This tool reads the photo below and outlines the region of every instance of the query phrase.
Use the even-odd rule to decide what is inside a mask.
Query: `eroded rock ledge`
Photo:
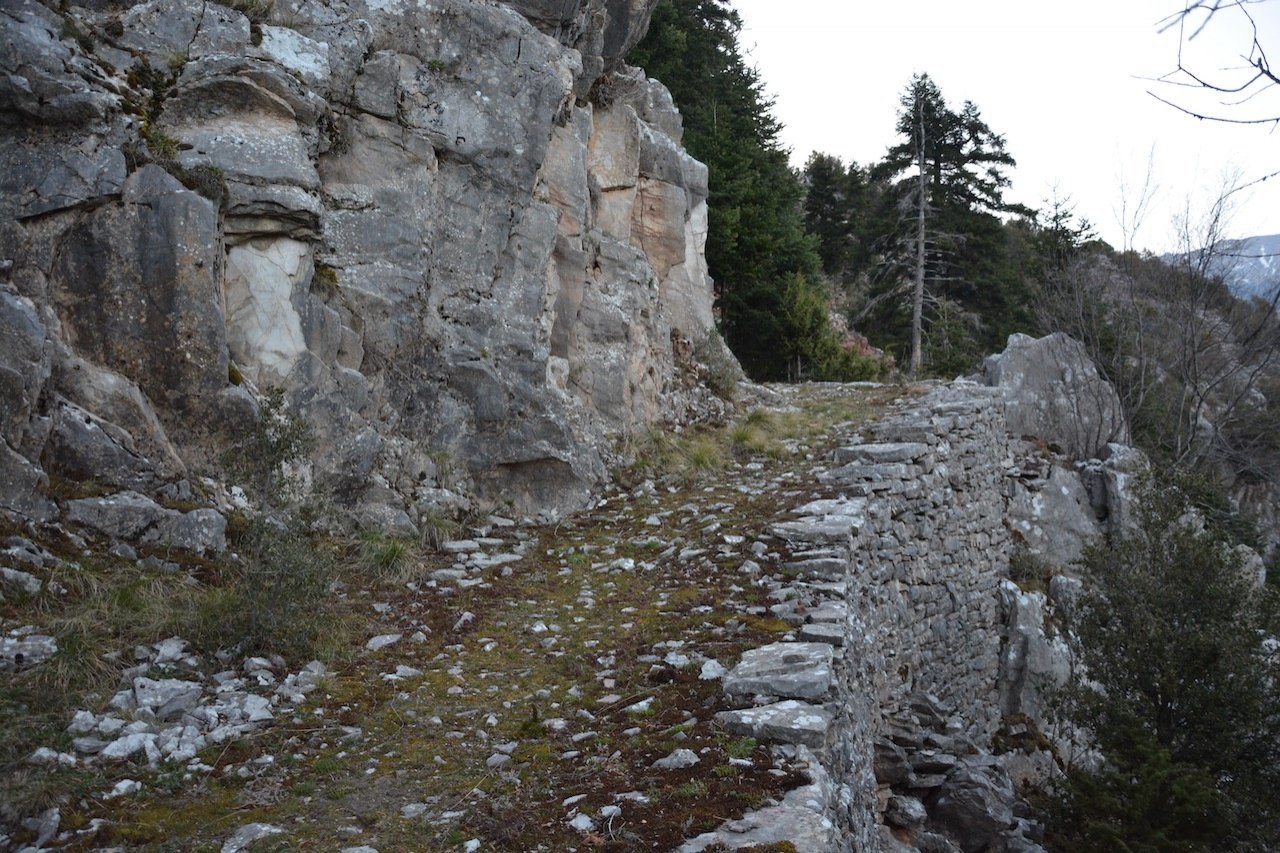
[[[21,0],[0,14],[0,297],[0,510],[37,522],[53,519],[49,475],[149,494],[214,470],[219,451],[255,419],[260,391],[279,387],[319,434],[311,475],[365,523],[408,531],[421,516],[447,509],[461,492],[525,512],[580,506],[605,472],[606,436],[699,412],[706,396],[684,378],[695,366],[681,356],[712,327],[712,291],[705,264],[707,171],[680,148],[681,120],[664,88],[620,60],[646,28],[653,0],[493,3],[480,0],[276,2],[271,14],[254,18],[210,0],[158,0],[59,7]]]

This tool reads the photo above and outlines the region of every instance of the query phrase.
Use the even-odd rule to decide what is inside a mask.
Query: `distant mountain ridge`
[[[1280,234],[1222,241],[1217,248],[1216,254],[1209,266],[1210,272],[1221,277],[1235,295],[1244,298],[1255,296],[1269,298],[1280,285]],[[1170,263],[1184,257],[1176,252],[1160,256],[1165,262]]]

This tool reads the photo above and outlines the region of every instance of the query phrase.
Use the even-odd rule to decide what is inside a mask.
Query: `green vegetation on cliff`
[[[1280,818],[1274,794],[1280,779],[1280,682],[1274,645],[1276,589],[1249,572],[1228,531],[1215,524],[1211,513],[1196,515],[1195,492],[1185,481],[1150,486],[1141,492],[1136,529],[1127,535],[1085,551],[1086,590],[1073,610],[1067,637],[1083,676],[1068,692],[1065,706],[1072,721],[1090,731],[1106,760],[1097,768],[1068,767],[1056,823],[1055,850],[1272,850],[1280,839]]]
[[[877,367],[843,346],[829,323],[814,321],[819,304],[825,317],[827,295],[821,282],[817,240],[806,232],[801,213],[802,187],[778,138],[781,127],[771,113],[772,104],[756,71],[747,64],[738,43],[742,20],[726,0],[662,0],[654,13],[649,33],[627,59],[667,85],[684,119],[686,149],[710,169],[710,229],[705,256],[716,283],[724,337],[750,376],[768,380],[792,378],[845,379],[871,378]]]

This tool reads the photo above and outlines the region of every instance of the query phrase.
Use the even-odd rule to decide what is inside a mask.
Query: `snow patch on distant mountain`
[[[1280,234],[1223,241],[1217,246],[1214,257],[1210,259],[1209,273],[1220,276],[1234,294],[1243,298],[1256,296],[1271,299],[1280,287]],[[1183,255],[1171,253],[1162,256],[1162,260],[1171,263],[1182,260]]]

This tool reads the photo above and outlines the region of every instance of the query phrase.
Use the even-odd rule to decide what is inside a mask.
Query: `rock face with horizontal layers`
[[[318,433],[311,474],[366,520],[406,528],[464,493],[530,513],[579,506],[605,472],[606,436],[708,409],[672,352],[705,337],[713,325],[711,284],[705,262],[707,171],[680,148],[681,120],[664,88],[621,60],[643,35],[656,0],[519,1],[278,0],[264,21],[204,0],[54,6],[17,0],[0,11],[0,384],[0,509],[27,518],[50,519],[55,508],[40,495],[51,470],[104,486],[152,493],[167,483],[214,470],[218,452],[253,424],[262,392],[279,387]]]

